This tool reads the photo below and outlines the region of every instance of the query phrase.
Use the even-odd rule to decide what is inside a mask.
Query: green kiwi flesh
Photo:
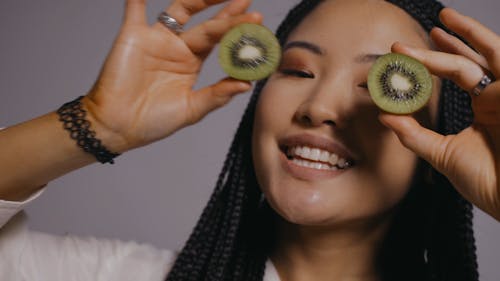
[[[378,107],[387,112],[395,114],[409,114],[418,111],[427,104],[432,94],[432,76],[424,65],[415,59],[402,54],[393,53],[389,53],[378,58],[370,70],[368,77],[368,89],[373,100]]]
[[[249,81],[260,80],[266,78],[276,70],[279,64],[281,57],[281,47],[275,35],[267,28],[261,25],[255,24],[245,23],[236,26],[226,33],[221,40],[219,50],[219,63],[224,71],[231,77],[241,80]]]

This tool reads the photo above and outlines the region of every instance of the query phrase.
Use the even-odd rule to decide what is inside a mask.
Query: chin
[[[365,225],[367,222],[370,226],[374,222],[382,220],[392,212],[394,205],[380,200],[366,200],[366,195],[361,197],[355,194],[336,193],[337,196],[320,189],[302,189],[298,188],[286,191],[277,189],[265,191],[266,200],[269,204],[279,216],[289,223],[304,226],[356,226]]]
[[[335,202],[326,202],[318,192],[311,191],[309,194],[300,196],[288,194],[280,196],[266,196],[268,202],[273,209],[286,221],[293,224],[315,226],[323,225],[324,226],[333,224],[344,216],[342,209],[346,209]]]

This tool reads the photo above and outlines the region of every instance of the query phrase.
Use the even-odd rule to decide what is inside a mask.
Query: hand
[[[412,117],[383,114],[379,118],[384,124],[393,129],[405,146],[427,161],[448,178],[459,192],[468,200],[500,222],[500,81],[492,82],[479,96],[472,95],[472,107],[475,117],[473,124],[461,132],[455,135],[444,136],[422,127]],[[441,20],[448,28],[467,40],[479,53],[470,48],[457,38],[452,36],[441,29],[436,28],[431,31],[431,38],[443,52],[412,48],[398,43],[393,46],[393,51],[406,54],[419,60],[426,65],[433,74],[452,80],[465,90],[471,92],[485,74],[489,72],[495,77],[500,77],[500,36],[473,19],[460,14],[452,9],[446,8],[440,14]]]
[[[113,152],[121,152],[144,145],[163,138],[186,126],[197,122],[209,112],[227,103],[235,94],[247,91],[252,87],[249,83],[228,78],[198,90],[193,89],[203,63],[216,44],[227,31],[237,24],[245,22],[260,23],[262,19],[261,14],[245,12],[252,0],[232,0],[212,18],[178,35],[158,22],[152,25],[147,24],[145,0],[127,0],[124,20],[119,34],[105,62],[98,79],[88,95],[83,101],[88,110],[91,121],[95,127],[98,135],[113,136],[103,143]],[[176,0],[165,10],[181,24],[187,23],[192,16],[212,5],[224,2],[224,0]]]

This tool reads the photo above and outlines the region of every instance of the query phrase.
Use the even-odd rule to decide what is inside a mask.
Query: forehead
[[[301,22],[297,28],[290,35],[287,41],[304,40],[318,44],[326,50],[331,49],[338,51],[342,49],[353,51],[358,50],[378,52],[382,53],[390,51],[390,46],[397,41],[420,47],[430,47],[428,36],[421,26],[412,17],[399,7],[382,0],[325,0]]]

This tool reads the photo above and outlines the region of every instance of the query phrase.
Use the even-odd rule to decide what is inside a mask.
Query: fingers
[[[470,17],[465,16],[450,8],[445,8],[440,14],[441,21],[451,30],[455,32],[466,40],[485,57],[488,62],[492,72],[496,77],[500,77],[500,36],[483,25],[474,19]]]
[[[228,16],[233,16],[242,14],[246,12],[251,3],[251,0],[232,0],[221,10],[213,17],[219,19],[230,17]]]
[[[496,124],[500,124],[500,113],[499,109],[500,99],[500,82],[496,82],[491,84],[482,92],[480,96],[472,100],[473,104],[473,108],[481,109],[479,110],[475,110],[474,114],[474,118],[476,122],[486,125]]]
[[[489,69],[488,63],[486,59],[464,43],[461,40],[438,27],[436,27],[431,30],[430,34],[431,38],[436,45],[441,51],[464,56],[475,62],[480,65],[485,69]]]
[[[205,9],[211,5],[218,4],[227,0],[181,0],[177,0],[166,10],[170,15],[176,19],[179,23],[184,24],[196,13]],[[139,24],[146,23],[146,0],[126,0],[125,18],[125,22]],[[251,0],[233,0],[221,10],[217,14],[214,18],[225,18],[229,16],[237,15],[245,12],[251,4]]]
[[[186,45],[190,48],[193,53],[198,55],[202,58],[207,55],[220,40],[223,35],[233,27],[241,23],[247,22],[250,23],[260,23],[262,20],[262,16],[257,13],[251,13],[242,15],[219,19],[220,18],[212,19],[194,27],[185,33],[181,34],[181,38],[185,41]]]
[[[176,0],[171,6],[166,9],[167,13],[176,20],[179,24],[183,25],[187,23],[192,16],[201,11],[209,7],[209,6],[221,3],[228,0]],[[222,19],[243,14],[247,10],[251,3],[251,0],[232,0],[212,18],[215,19]],[[153,27],[164,32],[172,34],[171,30],[170,30],[157,21],[153,26]]]
[[[472,106],[474,110],[475,117],[474,118],[475,122],[483,124],[497,124],[499,119],[500,114],[498,105],[500,104],[500,81],[494,82],[487,86],[481,93],[479,97],[471,94],[473,89],[477,86],[485,74],[480,65],[463,56],[433,51],[425,49],[414,48],[397,43],[392,46],[393,51],[405,54],[415,58],[420,61],[428,68],[430,72],[441,77],[447,78],[453,81],[462,88],[470,93],[472,97]]]
[[[201,89],[193,94],[190,98],[190,106],[195,114],[190,118],[189,123],[193,124],[197,122],[207,114],[212,111],[228,103],[236,94],[245,92],[251,89],[251,84],[248,82],[240,81],[232,78],[225,78],[217,83]]]
[[[124,20],[125,24],[145,24],[146,22],[146,0],[127,0],[126,3],[125,13],[125,17]]]
[[[463,56],[434,51],[425,49],[409,47],[400,43],[395,43],[391,49],[395,52],[402,53],[412,57],[420,61],[428,68],[430,72],[438,76],[450,79],[451,80],[464,89],[469,92],[473,90],[484,75],[484,71],[478,64]]]
[[[257,13],[244,14],[250,5],[252,0],[233,0],[215,15],[212,19],[194,27],[181,35],[189,48],[202,59],[207,55],[220,40],[222,36],[234,26],[244,22],[255,23],[262,23],[262,16]]]
[[[433,131],[423,127],[412,117],[408,116],[401,116],[383,113],[379,117],[380,121],[395,132],[403,145],[414,152],[419,156],[428,162],[438,170],[442,172],[447,165],[446,160],[447,147],[450,139]]]
[[[210,6],[224,2],[225,0],[177,0],[173,2],[171,6],[166,9],[167,13],[174,18],[181,24],[186,24],[192,16],[201,11],[209,7]]]

